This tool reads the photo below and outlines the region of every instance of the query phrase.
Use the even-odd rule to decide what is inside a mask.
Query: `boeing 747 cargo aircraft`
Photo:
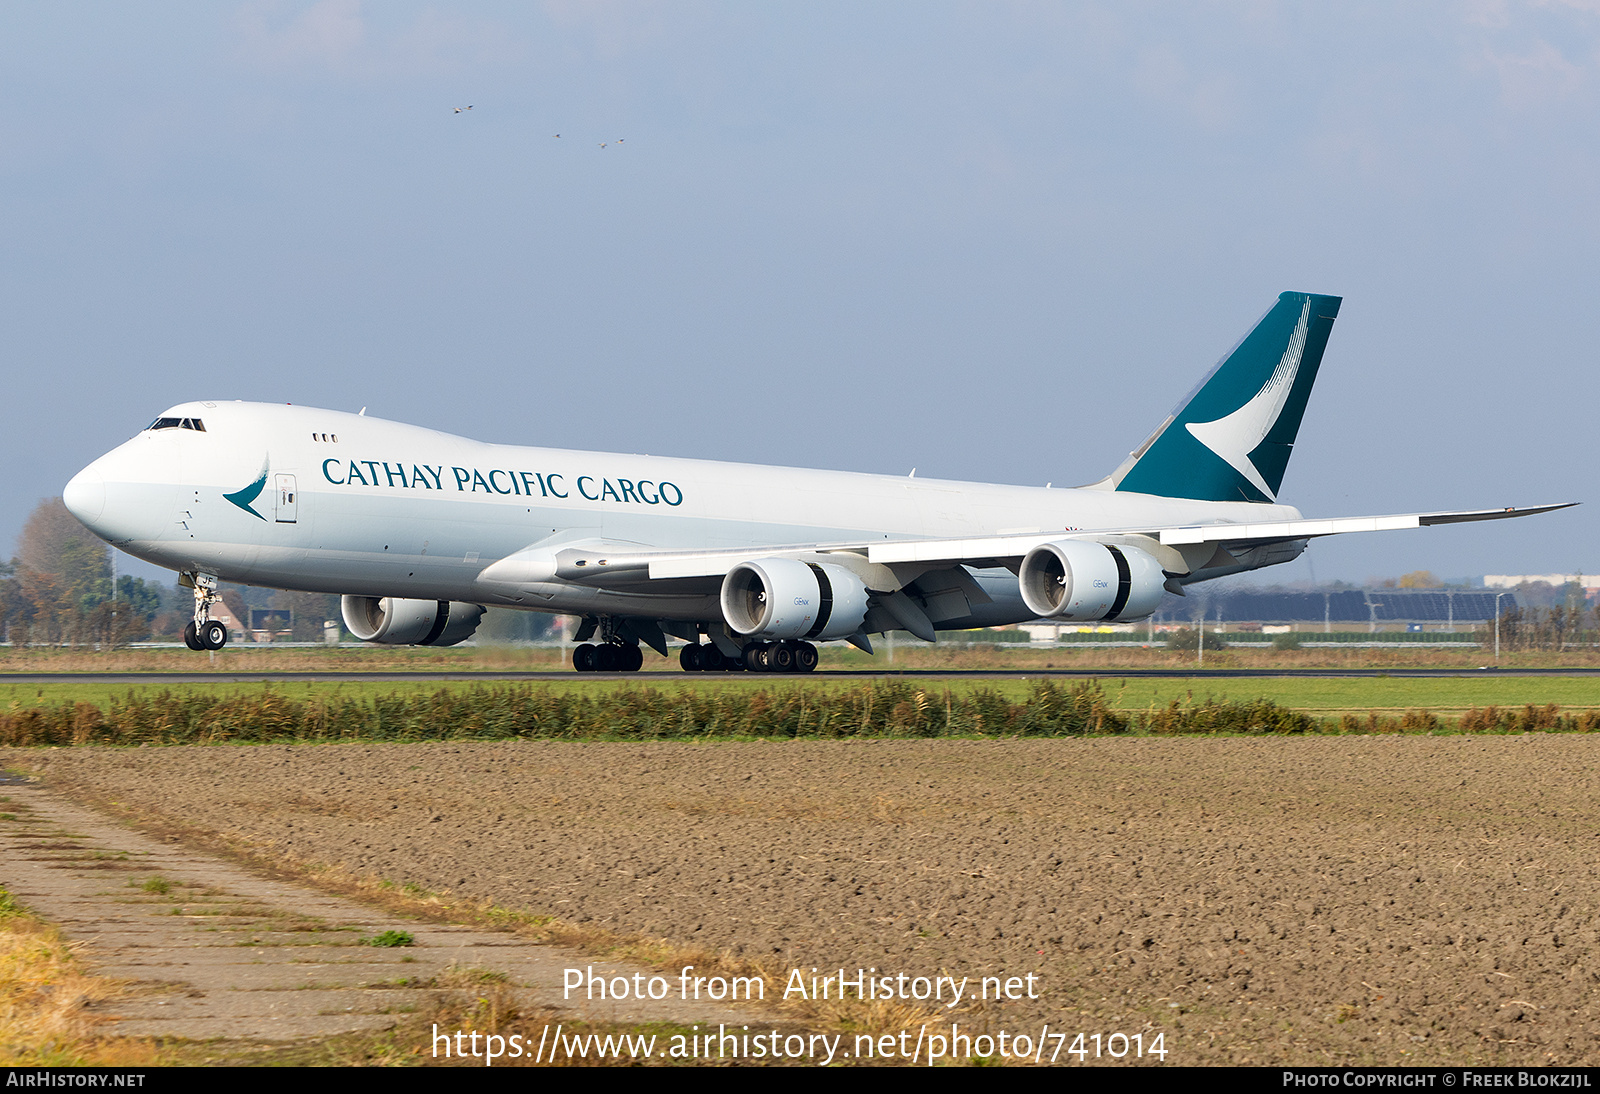
[[[182,403],[72,478],[64,503],[90,529],[125,552],[177,571],[196,599],[186,639],[194,649],[218,649],[228,630],[208,614],[219,581],[340,594],[345,625],[361,640],[447,646],[471,636],[487,606],[581,616],[574,666],[581,671],[640,669],[643,643],[666,657],[668,635],[681,639],[684,670],[811,671],[818,663],[817,641],[845,639],[870,652],[870,636],[893,628],[932,642],[937,632],[1042,619],[1083,622],[1141,620],[1189,584],[1293,560],[1318,536],[1520,516],[1562,506],[1308,520],[1276,498],[1341,298],[1288,292],[1113,474],[1086,487],[1049,489],[487,444],[415,426],[304,406],[212,401]]]

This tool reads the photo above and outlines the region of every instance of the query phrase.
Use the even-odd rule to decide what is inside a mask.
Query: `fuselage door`
[[[275,510],[277,523],[295,523],[297,519],[297,497],[296,476],[292,474],[277,474],[275,478],[277,492]]]

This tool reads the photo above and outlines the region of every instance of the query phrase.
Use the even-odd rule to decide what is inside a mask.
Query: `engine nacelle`
[[[1144,618],[1154,612],[1162,599],[1166,578],[1155,558],[1136,548],[1083,540],[1059,540],[1038,545],[1026,554],[1019,572],[1020,591],[1027,608],[1042,618],[1082,621],[1126,621]]]
[[[449,646],[463,641],[474,633],[485,610],[481,605],[460,602],[370,597],[345,595],[341,599],[341,612],[347,629],[360,640],[389,644],[411,644],[437,646]]]
[[[724,620],[737,634],[764,640],[789,639],[827,640],[847,637],[861,628],[868,610],[868,593],[862,580],[845,567],[781,558],[765,558],[737,564],[725,577],[720,595]]]

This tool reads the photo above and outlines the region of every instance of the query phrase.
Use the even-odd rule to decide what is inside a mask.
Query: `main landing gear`
[[[635,672],[641,669],[643,662],[643,654],[640,647],[619,642],[608,642],[599,644],[582,643],[573,650],[573,668],[579,672]]]
[[[753,642],[743,645],[739,656],[727,657],[714,643],[694,642],[680,648],[679,661],[684,671],[745,671],[775,673],[809,673],[817,668],[819,657],[817,647],[808,642],[795,640]],[[644,657],[635,623],[631,624],[606,616],[587,616],[573,637],[581,643],[573,650],[572,663],[577,672],[635,672],[641,669]]]
[[[574,637],[581,642],[573,651],[573,668],[579,672],[635,672],[641,669],[644,655],[636,637],[611,616],[587,616],[583,621]],[[586,641],[595,635],[597,630],[601,639],[596,645]]]
[[[737,671],[746,670],[758,672],[812,672],[817,666],[820,657],[815,646],[804,641],[785,640],[753,643],[745,646],[741,658],[729,659],[713,644],[692,644],[682,647],[679,657],[681,667],[686,671]]]
[[[183,637],[187,647],[196,651],[214,651],[222,649],[228,641],[228,629],[224,623],[209,618],[209,607],[216,598],[217,578],[213,575],[199,573],[185,574],[192,589],[195,603],[193,618],[184,628]]]

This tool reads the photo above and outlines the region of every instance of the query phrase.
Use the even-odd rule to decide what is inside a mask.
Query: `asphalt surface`
[[[1488,666],[1478,669],[1381,668],[1363,669],[1316,668],[1306,669],[1132,669],[911,670],[884,672],[818,671],[808,674],[730,672],[689,674],[672,672],[608,673],[577,674],[569,670],[537,672],[226,672],[0,673],[0,683],[101,682],[139,684],[179,684],[213,682],[436,682],[469,681],[496,682],[552,682],[576,680],[713,680],[822,678],[864,680],[890,678],[937,679],[1023,679],[1045,677],[1076,679],[1111,678],[1186,678],[1200,676],[1219,678],[1442,678],[1490,675],[1509,677],[1600,677],[1600,668],[1531,668],[1497,669]]]

